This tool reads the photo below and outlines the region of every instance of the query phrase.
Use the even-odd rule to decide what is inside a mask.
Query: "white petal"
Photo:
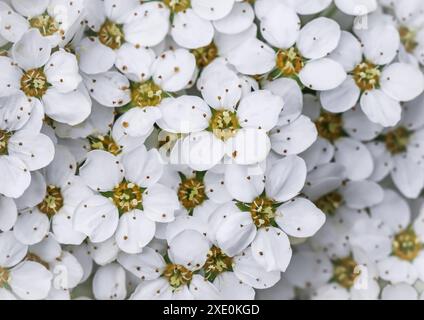
[[[181,46],[185,48],[192,49],[203,47],[209,44],[212,40],[214,33],[214,29],[212,24],[208,21],[200,17],[192,9],[188,9],[181,12],[175,14],[171,30],[171,34],[176,43]]]
[[[122,167],[117,157],[108,152],[97,150],[95,150],[88,153],[86,161],[80,169],[80,175],[87,185],[94,190],[103,191],[110,191],[123,180],[124,175]]]
[[[259,163],[265,160],[271,148],[270,140],[265,130],[259,129],[244,128],[238,130],[237,134],[233,137],[226,141],[226,152],[227,156],[231,158],[236,164],[247,165]]]
[[[390,97],[398,101],[407,101],[412,100],[420,95],[424,89],[424,76],[420,70],[408,64],[398,63],[394,63],[384,69],[381,75],[381,88]]]
[[[237,34],[244,31],[249,28],[252,24],[254,19],[254,13],[253,9],[251,5],[245,2],[236,3],[230,13],[223,18],[218,20],[214,21],[214,25],[216,30],[222,33],[229,34]]]
[[[350,109],[355,106],[359,99],[360,95],[360,90],[351,76],[348,76],[342,84],[336,88],[332,90],[325,91],[320,94],[320,100],[324,109],[331,112],[336,113],[344,112]]]
[[[22,243],[27,245],[31,245],[35,244],[39,242],[47,235],[50,228],[50,222],[48,217],[37,209],[35,209],[28,212],[21,213],[18,217],[14,227],[14,233],[17,239]]]
[[[131,16],[124,25],[125,40],[133,44],[138,44],[151,47],[159,44],[165,37],[169,30],[170,24],[170,12],[167,6],[159,6],[156,2],[151,3],[147,2],[137,7]]]
[[[401,107],[398,101],[395,100],[386,95],[382,90],[373,90],[364,93],[361,98],[360,103],[361,107],[363,111],[368,117],[371,121],[379,124],[385,127],[389,127],[394,126],[400,121],[401,117]]]
[[[343,127],[346,132],[352,137],[360,141],[369,141],[374,139],[383,131],[383,127],[381,125],[371,122],[363,112],[360,108],[355,108],[343,113]]]
[[[194,56],[186,50],[182,49],[178,49],[176,50],[163,52],[157,59],[153,66],[154,71],[153,74],[153,80],[164,90],[170,92],[178,91],[186,87],[192,79],[195,70],[196,64]]]
[[[417,300],[418,298],[418,293],[416,289],[412,286],[405,283],[398,283],[400,284],[395,284],[393,285],[389,284],[382,290],[382,294],[381,299],[384,300]]]
[[[86,75],[85,79],[85,83],[89,91],[91,96],[101,104],[108,107],[117,107],[122,106],[126,104],[131,100],[129,87],[130,88],[128,79],[123,75],[117,72],[111,71],[112,72],[107,72],[96,75]]]
[[[205,263],[207,258],[207,254],[210,248],[210,245],[206,238],[201,234],[195,231],[191,230],[186,230],[175,236],[169,244],[168,252],[170,260],[174,263],[179,264],[191,270],[197,270],[201,268]],[[188,246],[188,242],[190,245]]]
[[[224,218],[216,233],[216,240],[220,248],[229,256],[234,256],[242,251],[250,245],[256,235],[256,227],[253,223],[250,213],[246,212],[239,212],[230,214]]]
[[[125,176],[126,180],[135,183],[139,186],[146,188],[150,187],[158,181],[162,175],[163,171],[163,167],[159,153],[156,149],[152,149],[148,152],[143,145],[122,156],[122,162],[125,169]]]
[[[217,276],[213,282],[215,286],[219,291],[221,299],[228,300],[253,300],[255,295],[255,290],[250,286],[244,283],[238,279],[234,272],[224,272]]]
[[[118,69],[123,73],[131,80],[137,82],[141,82],[149,79],[152,73],[152,67],[155,57],[153,50],[138,46],[136,46],[126,43],[117,51],[117,58],[115,64]]]
[[[274,163],[270,170],[266,172],[266,184],[265,188],[267,196],[279,202],[287,201],[296,196],[303,188],[306,178],[307,171],[306,169],[306,165],[303,159],[297,156],[288,156]]]
[[[102,44],[97,38],[91,37],[87,37],[82,40],[78,45],[76,51],[79,56],[79,65],[82,71],[88,74],[96,74],[109,71],[108,70],[112,67],[115,62],[116,58],[116,53],[110,48]]]
[[[25,130],[20,130],[13,135],[9,140],[8,147],[9,154],[22,160],[26,165],[29,170],[33,171],[47,166],[53,159],[55,151],[54,150],[54,146],[50,138],[43,134],[34,134]]]
[[[377,9],[377,1],[375,0],[335,0],[335,4],[337,5],[338,9],[345,13],[349,15],[353,15],[357,16],[361,15],[365,15]]]
[[[85,234],[94,242],[101,242],[111,237],[117,228],[119,219],[118,210],[112,203],[110,200],[102,196],[93,196],[81,202],[82,203],[76,209],[73,222],[75,230]]]
[[[225,152],[224,147],[225,147],[224,143],[209,132],[204,131],[197,133],[191,134],[182,141],[179,157],[179,164],[185,163],[195,170],[200,171],[209,169],[216,165],[223,157]]]
[[[75,56],[63,50],[60,50],[52,54],[47,64],[44,69],[45,74],[48,82],[53,86],[60,92],[66,93],[71,91],[77,88],[82,79],[78,72],[78,64],[77,60]]]
[[[0,229],[3,233],[11,229],[14,225],[16,221],[17,217],[17,208],[15,202],[11,199],[0,195]]]
[[[234,258],[235,263],[233,268],[236,275],[240,280],[249,285],[257,289],[264,289],[269,288],[276,284],[280,279],[280,271],[266,272],[263,267],[259,265],[253,257],[250,249],[247,249],[240,255]]]
[[[14,94],[18,93],[20,89],[20,82],[22,75],[22,71],[14,64],[13,60],[7,57],[2,56],[0,59],[0,68],[4,71],[0,75],[0,97],[7,97]],[[19,97],[17,95],[15,99]]]
[[[301,26],[300,20],[295,11],[289,7],[280,2],[265,14],[263,17],[257,16],[261,19],[260,29],[262,35],[267,42],[276,47],[286,49],[294,45],[299,36],[300,24]],[[257,4],[256,9],[257,11]]]
[[[248,167],[250,166],[234,165],[236,164],[226,166],[225,177],[225,185],[228,191],[232,197],[238,200],[246,203],[250,203],[257,197],[261,194],[264,189],[265,181],[265,177],[263,171],[260,167],[256,166]]]
[[[297,46],[303,57],[310,59],[315,59],[322,58],[332,52],[338,46],[341,35],[341,30],[339,25],[333,20],[323,17],[315,19],[305,25],[301,30],[297,42]]]
[[[167,187],[160,184],[156,184],[146,190],[143,195],[143,204],[144,212],[148,218],[154,221],[159,222],[169,222],[174,220],[174,212],[180,207],[177,195],[175,191]]]
[[[149,247],[145,247],[142,253],[137,255],[133,254],[120,253],[118,257],[118,261],[124,268],[143,280],[152,280],[158,278],[163,271],[166,265],[166,263],[162,256],[153,249]]]
[[[211,111],[208,105],[201,98],[194,96],[189,96],[186,95],[175,98],[171,98],[163,100],[159,107],[163,116],[158,122],[158,124],[162,129],[172,133],[183,133],[198,132],[206,129],[209,125],[209,121],[211,117]]]
[[[28,247],[19,242],[15,237],[13,231],[8,231],[0,234],[0,264],[5,268],[9,268],[14,266],[20,262],[27,254]]]
[[[242,99],[237,109],[237,114],[241,126],[245,128],[253,128],[262,129],[269,132],[277,123],[279,115],[284,105],[283,99],[280,96],[274,95],[269,91],[265,90],[258,90],[249,94]],[[258,106],[262,106],[259,109]]]
[[[252,254],[254,258],[267,272],[272,271],[279,271],[284,272],[289,264],[292,255],[292,251],[290,246],[290,242],[286,234],[277,228],[272,227],[262,228],[257,232],[257,235],[251,246]]]
[[[368,28],[365,32],[361,34],[361,41],[363,45],[364,55],[368,60],[375,64],[382,65],[386,64],[392,61],[395,57],[398,51],[400,43],[398,30],[394,26],[390,24],[385,24],[381,23],[371,28]]]
[[[191,3],[194,11],[200,16],[205,19],[210,20],[215,20],[223,18],[229,14],[234,4],[235,0],[192,0]]]
[[[417,198],[424,186],[424,173],[422,169],[416,162],[409,158],[399,155],[393,158],[394,164],[391,174],[392,179],[394,183],[404,196],[408,198],[413,199]]]
[[[271,131],[270,136],[273,151],[281,155],[289,155],[298,154],[306,150],[314,143],[317,138],[317,130],[315,124],[307,117],[302,115],[289,124],[284,126],[278,126]]]
[[[289,235],[300,238],[311,237],[322,227],[326,219],[325,214],[320,210],[309,200],[302,198],[296,198],[279,207],[276,221],[280,228],[284,230]]]
[[[27,70],[39,68],[46,64],[50,56],[51,51],[51,47],[48,39],[42,36],[37,29],[31,29],[23,35],[19,41],[15,43],[12,49],[12,55],[14,60],[22,69]]]
[[[247,40],[237,48],[229,53],[227,58],[230,63],[241,73],[248,75],[252,75],[263,74],[272,70],[275,64],[275,53],[272,48],[267,45],[261,41],[255,38],[250,38]]]
[[[362,180],[368,178],[372,174],[374,166],[373,159],[369,150],[361,143],[353,139],[349,138],[339,138],[335,143],[336,148],[335,151],[335,162],[344,165],[346,171],[347,177],[352,180]]]
[[[345,185],[343,185],[340,191],[345,201],[347,206],[354,209],[362,209],[373,206],[379,204],[383,200],[384,194],[383,190],[377,183],[369,181],[363,180],[365,181],[350,181]]]
[[[348,72],[353,70],[356,66],[362,62],[362,49],[361,44],[357,38],[350,33],[342,30],[340,41],[337,48],[329,55],[330,58],[340,63],[344,68]]]
[[[346,78],[346,74],[342,66],[337,62],[333,60],[326,58],[314,60],[307,63],[304,68],[300,71],[299,77],[301,81],[304,85],[310,89],[320,91],[332,90],[341,85]]]
[[[155,232],[155,223],[149,219],[145,217],[142,211],[138,210],[133,210],[122,215],[119,222],[115,237],[118,245],[124,252],[133,254],[140,253],[145,246],[151,241],[154,236]]]
[[[16,267],[11,270],[11,279],[9,284],[14,293],[22,299],[27,300],[36,300],[45,298],[48,294],[51,284],[52,275],[45,267],[38,263],[29,261],[25,261]]]
[[[29,171],[25,164],[20,159],[16,157],[6,156],[0,156],[0,175],[4,181],[9,181],[9,183],[4,183],[0,184],[0,193],[8,197],[17,198],[21,196],[30,184],[31,176]]]
[[[94,297],[98,300],[123,300],[127,296],[125,277],[125,271],[122,267],[115,263],[99,268],[94,276],[93,281],[93,291]]]

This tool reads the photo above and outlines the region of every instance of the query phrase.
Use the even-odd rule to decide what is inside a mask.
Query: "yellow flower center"
[[[13,134],[7,131],[0,130],[0,155],[7,155],[8,153],[8,142],[10,138],[12,135]]]
[[[210,129],[214,134],[218,138],[225,141],[232,137],[236,135],[237,131],[240,127],[238,119],[236,113],[228,110],[212,110],[213,114],[210,123]]]
[[[216,45],[212,42],[210,44],[204,47],[199,48],[191,50],[191,52],[195,57],[197,65],[199,68],[203,68],[210,64],[218,55],[218,49]]]
[[[406,229],[395,236],[392,244],[393,254],[403,260],[412,261],[418,256],[420,252],[423,247],[420,241],[415,232],[411,229]]]
[[[360,271],[357,268],[358,264],[354,261],[352,257],[344,257],[346,258],[339,259],[333,262],[334,266],[333,275],[334,282],[335,281],[343,287],[347,289],[353,287],[356,278],[360,275]]]
[[[257,197],[250,206],[250,213],[253,221],[257,228],[268,227],[273,223],[276,214],[273,201],[267,198],[263,197]]]
[[[315,201],[315,205],[325,213],[329,215],[334,215],[339,207],[343,204],[344,201],[342,195],[336,192],[332,192],[330,193],[325,195]]]
[[[189,8],[190,8],[191,5],[190,0],[164,0],[164,3],[175,13],[183,11]]]
[[[54,18],[47,14],[41,14],[30,19],[29,22],[30,26],[39,30],[42,36],[50,36],[54,34],[59,31],[59,26],[57,22],[56,22]]]
[[[164,94],[161,88],[156,84],[150,80],[142,83],[133,83],[131,86],[131,96],[133,105],[141,108],[151,106],[155,106],[159,105],[163,98]]]
[[[411,134],[407,129],[403,127],[399,127],[399,128],[389,132],[385,135],[385,143],[387,150],[393,154],[397,154],[405,152],[409,143]]]
[[[122,25],[117,24],[108,20],[100,27],[98,34],[99,41],[106,46],[107,46],[112,49],[118,49],[121,47],[125,40],[124,31],[123,33]]]
[[[0,288],[2,288],[6,286],[7,285],[10,278],[10,274],[8,270],[4,268],[0,267]]]
[[[410,29],[402,25],[399,29],[399,33],[401,41],[404,46],[405,50],[409,53],[413,53],[416,48],[417,48],[418,44],[416,40],[417,32]]]
[[[47,78],[42,68],[38,69],[32,69],[25,72],[21,78],[21,89],[27,96],[32,97],[41,98],[45,94],[47,90],[49,85],[47,81]]]
[[[303,68],[305,64],[303,58],[299,52],[296,48],[292,47],[292,48],[284,50],[280,49],[277,53],[276,60],[276,67],[280,70],[281,74],[287,77],[291,77],[299,74],[299,73]]]
[[[174,288],[178,288],[189,283],[192,280],[193,274],[190,270],[187,269],[183,266],[175,264],[168,264],[165,269],[163,276],[168,279],[169,284]]]
[[[209,251],[207,255],[207,259],[203,268],[205,272],[205,278],[212,281],[220,274],[226,271],[231,271],[232,269],[233,262],[232,258],[223,253],[221,249],[215,246],[213,246]]]
[[[46,190],[46,194],[42,202],[37,206],[40,211],[50,217],[54,216],[63,206],[64,205],[64,201],[60,188],[57,187],[52,185],[48,185]]]
[[[91,148],[93,150],[101,150],[106,151],[116,156],[117,155],[121,153],[121,146],[117,145],[113,138],[107,135],[105,136],[100,135],[96,136],[91,136],[88,138],[90,142]]]
[[[178,197],[181,204],[188,210],[194,209],[194,208],[203,203],[206,198],[205,189],[204,183],[194,178],[183,181],[180,183],[178,191]]]
[[[134,209],[140,209],[142,204],[142,189],[137,185],[131,182],[124,181],[117,185],[114,189],[112,193],[112,199],[121,214],[128,212]]]
[[[318,119],[316,119],[315,123],[319,136],[329,141],[333,142],[342,137],[344,133],[343,130],[343,122],[341,114],[335,114],[327,112],[322,112]]]
[[[372,90],[379,87],[380,81],[381,72],[377,66],[370,62],[364,61],[356,66],[353,71],[353,77],[355,81],[357,86],[363,91],[367,91]]]

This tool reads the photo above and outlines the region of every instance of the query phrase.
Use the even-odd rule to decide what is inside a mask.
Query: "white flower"
[[[149,46],[154,46],[158,44],[164,39],[169,27],[168,17],[169,13],[165,6],[157,2],[151,2],[140,5],[139,1],[133,0],[111,1],[85,1],[87,11],[86,18],[88,27],[94,32],[95,36],[86,37],[79,44],[76,49],[80,57],[80,67],[83,72],[89,74],[96,74],[108,71],[114,64],[119,69],[131,73],[135,72],[138,77],[147,69],[153,51],[144,47]]]
[[[143,146],[123,155],[121,160],[108,152],[96,150],[88,153],[86,162],[80,169],[80,175],[90,188],[100,193],[83,200],[76,210],[73,222],[76,230],[88,236],[93,243],[102,242],[115,235],[118,246],[123,250],[130,253],[139,253],[144,246],[148,244],[155,234],[155,222],[168,222],[174,220],[174,212],[179,206],[176,193],[171,189],[157,183],[162,174],[162,166],[158,152],[154,150],[148,151]]]
[[[49,232],[51,227],[57,241],[64,244],[81,244],[85,238],[85,234],[75,231],[72,224],[72,220],[76,209],[80,202],[94,193],[84,184],[80,177],[75,176],[77,168],[76,161],[70,152],[65,147],[57,146],[54,160],[45,170],[45,176],[41,176],[41,179],[32,179],[32,185],[28,189],[19,203],[20,207],[18,218],[14,226],[14,234],[19,241],[24,244],[31,245],[41,242]]]
[[[194,96],[184,96],[174,99],[166,99],[161,106],[162,118],[158,123],[162,129],[172,133],[189,134],[182,138],[181,142],[176,144],[171,152],[171,162],[187,164],[195,170],[203,171],[211,168],[222,160],[230,160],[240,164],[251,164],[264,161],[270,149],[270,141],[267,134],[277,123],[279,114],[284,104],[282,99],[266,90],[260,90],[249,93],[241,98],[241,88],[240,81],[236,74],[226,67],[219,67],[220,76],[228,82],[224,83],[216,81],[215,73],[208,73],[209,79],[205,75],[202,81],[202,95],[206,101]]]
[[[54,146],[52,142],[46,135],[39,133],[40,128],[35,128],[30,120],[31,114],[35,112],[32,104],[27,100],[23,94],[19,93],[6,97],[0,98],[0,175],[2,179],[0,186],[0,193],[8,197],[17,198],[21,196],[31,183],[31,172],[42,168],[46,166],[53,160],[54,154]]]
[[[27,253],[28,247],[18,242],[11,231],[0,234],[0,295],[7,300],[18,298],[26,300],[38,300],[46,298],[50,290],[52,275],[44,266],[38,263],[24,260]]]
[[[382,130],[383,127],[368,120],[364,113],[358,108],[354,108],[345,112],[342,114],[332,113],[322,109],[317,97],[310,95],[304,95],[305,102],[304,113],[311,118],[315,125],[319,136],[316,142],[307,150],[301,155],[306,161],[309,170],[316,167],[333,161],[344,166],[345,172],[348,179],[356,181],[366,179],[370,177],[375,166],[371,152],[368,148],[362,141],[370,141],[376,138]]]
[[[395,57],[400,44],[398,31],[392,25],[384,24],[378,24],[360,33],[361,42],[348,32],[342,32],[340,44],[330,57],[341,63],[349,75],[343,83],[333,90],[321,93],[320,98],[323,107],[330,112],[344,112],[355,106],[358,100],[363,111],[371,121],[386,127],[395,126],[401,118],[401,109],[400,102],[412,100],[421,94],[424,89],[424,77],[419,69],[411,65],[398,62],[392,62]]]
[[[296,78],[305,87],[317,91],[326,91],[338,87],[346,78],[346,74],[341,65],[333,59],[327,56],[338,46],[341,34],[340,26],[335,21],[323,17],[312,20],[300,29],[300,21],[296,14],[288,10],[286,6],[280,4],[270,10],[263,13],[263,15],[258,16],[261,21],[261,33],[267,42],[278,49],[277,54],[268,46],[261,44],[259,40],[251,39],[246,41],[229,55],[228,59],[236,68],[239,72],[247,74],[262,74],[273,70],[269,76],[272,80],[282,77]],[[265,69],[261,70],[250,69],[259,64]],[[283,15],[287,19],[279,19]]]
[[[12,59],[7,57],[1,57],[0,64],[5,73],[0,82],[0,97],[6,97],[22,93],[35,105],[42,104],[45,114],[54,120],[72,125],[80,123],[89,116],[91,109],[91,101],[87,92],[81,83],[82,79],[78,72],[78,64],[75,56],[61,49],[53,53],[48,40],[42,36],[38,30],[31,29],[22,36],[12,47]]]
[[[47,39],[52,47],[60,46],[63,47],[72,38],[83,18],[84,4],[84,0],[69,1],[65,0],[44,0],[40,1],[22,0],[14,0],[10,3],[16,11],[15,13],[6,3],[1,3],[0,10],[0,35],[9,41],[14,43],[18,41],[28,29],[36,29],[40,31],[41,35]]]
[[[125,271],[119,264],[115,263],[111,263],[100,267],[96,272],[93,279],[92,288],[94,296],[97,300],[123,300],[127,297],[126,280],[126,276]]]
[[[371,152],[374,159],[375,167],[371,177],[374,181],[380,181],[386,177],[389,173],[394,183],[399,190],[405,197],[414,199],[418,197],[424,186],[424,174],[422,161],[424,154],[422,141],[424,136],[424,126],[422,106],[424,96],[422,95],[416,99],[403,105],[403,110],[402,117],[397,126],[387,129],[381,133],[377,141],[369,142],[367,146]]]
[[[169,262],[166,262],[164,258],[154,250],[148,247],[139,255],[131,255],[121,254],[118,260],[125,268],[143,280],[138,286],[130,298],[131,300],[192,299],[219,299],[219,293],[216,287],[197,272],[205,264],[210,247],[208,240],[198,232],[191,230],[186,230],[177,235],[169,244],[168,255]],[[191,243],[188,247],[187,243]]]
[[[252,257],[267,271],[277,270],[285,271],[290,261],[292,252],[288,235],[298,238],[304,238],[313,236],[325,222],[325,215],[310,201],[301,197],[296,197],[303,187],[306,176],[306,166],[303,160],[295,156],[290,156],[277,161],[263,174],[260,168],[233,165],[227,167],[225,181],[228,190],[238,202],[229,203],[217,209],[211,216],[209,220],[210,230],[209,235],[218,246],[229,256],[233,256],[241,252],[251,244]]]
[[[374,231],[372,243],[366,235],[367,231],[362,225],[355,225],[355,232],[351,237],[353,241],[369,252],[378,263],[379,276],[383,279],[392,283],[399,283],[404,282],[412,284],[418,279],[423,279],[424,252],[422,249],[424,225],[423,220],[424,212],[422,208],[419,215],[414,221],[411,217],[410,209],[408,204],[403,198],[393,191],[386,190],[384,199],[382,203],[376,206],[370,208],[371,221],[379,227]],[[357,223],[362,224],[362,220]]]

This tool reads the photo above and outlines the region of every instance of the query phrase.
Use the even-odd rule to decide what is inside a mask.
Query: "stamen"
[[[46,194],[42,202],[37,206],[40,211],[45,214],[50,218],[54,216],[63,206],[64,205],[64,201],[60,188],[57,187],[52,185],[48,185],[50,186],[47,186]]]
[[[40,68],[41,69],[33,69],[26,71],[23,75],[21,79],[21,89],[27,96],[32,97],[41,98],[46,92],[49,86],[46,75],[45,76],[44,70]]]
[[[187,269],[183,266],[175,264],[168,264],[165,269],[163,276],[168,279],[169,284],[174,288],[178,288],[184,285],[189,284],[192,279],[193,275],[191,271]]]
[[[399,232],[394,238],[392,244],[393,254],[403,260],[409,261],[413,261],[419,254],[423,247],[423,246],[415,232],[412,228]]]
[[[123,33],[122,25],[117,24],[108,20],[100,27],[98,34],[99,41],[106,46],[110,47],[112,49],[119,49],[125,41],[124,31]]]

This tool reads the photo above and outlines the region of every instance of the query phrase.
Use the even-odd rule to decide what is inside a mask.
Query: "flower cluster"
[[[424,2],[420,0],[44,0],[0,0],[0,299],[413,299],[424,298],[424,208],[421,197],[424,187]]]

